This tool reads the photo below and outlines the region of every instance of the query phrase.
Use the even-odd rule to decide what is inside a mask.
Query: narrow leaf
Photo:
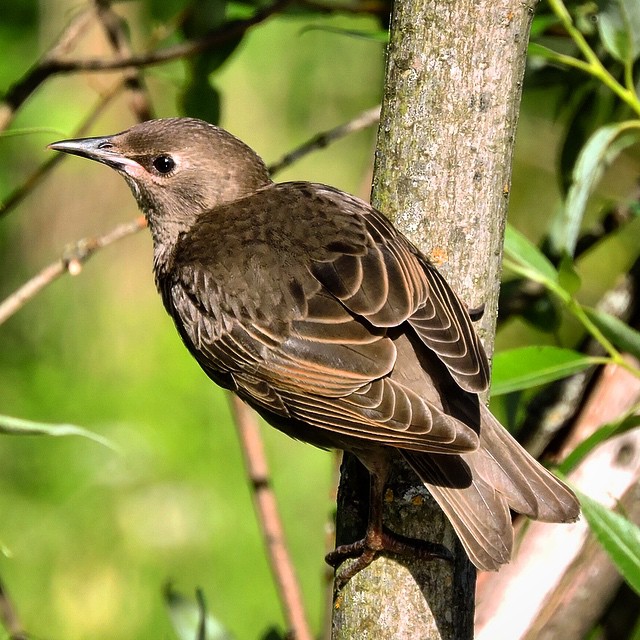
[[[527,238],[513,227],[508,224],[506,228],[504,251],[514,261],[539,275],[542,280],[556,282],[558,281],[558,274],[554,266],[542,252]]]
[[[625,417],[624,419],[605,424],[580,443],[576,447],[562,462],[558,467],[558,471],[563,475],[567,475],[592,451],[600,444],[606,440],[614,436],[625,432],[640,425],[640,416],[634,414]]]
[[[117,450],[114,444],[105,438],[81,427],[69,424],[53,424],[36,422],[4,415],[0,415],[0,435],[52,436],[79,436],[87,438],[113,450]]]
[[[557,255],[565,255],[573,256],[588,200],[596,186],[604,170],[619,154],[623,149],[640,140],[640,121],[627,121],[607,125],[600,128],[590,137],[578,156],[572,175],[572,183],[568,191],[566,200],[557,215],[557,219],[552,226],[553,230],[551,241]]]
[[[627,352],[640,360],[640,332],[614,316],[603,311],[592,308],[584,307],[585,312],[589,318],[598,328],[604,335],[618,350]]]
[[[551,382],[568,376],[583,370],[600,360],[575,351],[551,346],[528,346],[499,352],[494,356],[491,392],[494,396],[521,390]]]
[[[633,590],[640,595],[640,528],[626,518],[608,509],[596,501],[583,494],[579,494],[583,514],[596,538],[607,552],[622,576]]]
[[[546,15],[535,15],[530,30],[530,38],[534,38],[545,33],[550,27],[559,24],[559,20],[554,14],[550,14]]]
[[[562,259],[558,269],[560,286],[572,296],[578,291],[581,285],[581,280],[576,270],[573,261],[569,256],[565,254]]]
[[[598,14],[598,29],[604,48],[615,58],[622,63],[631,64],[640,54],[640,3],[636,0],[599,0],[600,10]]]

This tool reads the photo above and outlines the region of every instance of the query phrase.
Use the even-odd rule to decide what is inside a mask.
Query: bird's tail
[[[510,509],[535,519],[550,522],[573,522],[579,517],[579,503],[572,491],[526,452],[486,408],[482,406],[482,414],[479,449],[462,455],[428,454],[404,450],[400,452],[423,481],[449,519],[473,563],[481,570],[495,570],[510,560],[513,546],[513,532]]]

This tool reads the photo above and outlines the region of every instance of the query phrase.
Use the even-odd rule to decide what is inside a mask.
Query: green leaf
[[[640,528],[623,516],[610,510],[584,494],[579,495],[583,514],[596,538],[607,552],[622,576],[633,590],[640,595]]]
[[[600,8],[598,15],[598,28],[604,48],[617,60],[626,64],[632,64],[640,54],[640,2],[636,0],[600,0],[598,4]]]
[[[181,30],[187,39],[193,39],[198,38],[216,29],[222,25],[225,19],[227,5],[226,0],[216,0],[214,3],[209,0],[192,0],[192,1],[187,11],[185,20],[181,23]]]
[[[559,180],[561,186],[563,201],[573,181],[573,172],[580,153],[593,133],[604,125],[618,120],[616,109],[619,105],[618,99],[611,91],[603,90],[602,85],[590,82],[580,84],[574,83],[568,86],[563,94],[564,99],[560,108],[567,123],[562,142],[559,167],[560,171]]]
[[[619,154],[623,149],[640,140],[640,121],[627,121],[607,125],[600,128],[590,137],[578,156],[572,175],[572,183],[567,193],[567,197],[552,226],[553,230],[550,240],[555,254],[573,256],[588,200],[604,170]]]
[[[548,14],[544,15],[535,15],[530,30],[530,38],[532,39],[540,35],[541,35],[551,27],[560,23],[558,17],[553,14]]]
[[[551,382],[568,376],[583,370],[601,360],[567,349],[550,346],[527,346],[499,352],[494,356],[491,392],[493,396],[521,390]]]
[[[217,124],[220,120],[221,100],[219,92],[211,83],[206,75],[193,75],[189,80],[184,89],[180,97],[180,107],[183,115],[191,117],[199,118],[213,124]]]
[[[571,295],[574,295],[579,289],[581,285],[581,281],[580,277],[576,271],[573,261],[570,257],[565,254],[562,259],[558,269],[559,277],[559,283],[561,287]]]
[[[627,352],[639,359],[640,359],[640,332],[631,327],[620,319],[605,312],[592,308],[584,307],[585,312],[589,318],[598,328],[604,335],[618,350]]]
[[[200,589],[196,589],[196,599],[192,600],[173,590],[170,584],[164,588],[164,597],[169,613],[172,625],[179,640],[232,640],[233,636],[221,623],[207,612],[203,594]]]
[[[47,436],[79,436],[87,438],[113,450],[117,450],[114,444],[105,438],[81,427],[69,424],[53,424],[36,422],[4,415],[0,415],[0,435]]]
[[[558,471],[563,475],[567,475],[593,450],[600,444],[606,440],[614,436],[625,432],[640,425],[640,416],[633,414],[625,417],[624,419],[605,424],[580,443],[576,447],[562,462],[558,467]]]
[[[558,282],[558,274],[554,266],[542,252],[531,241],[509,224],[507,224],[505,235],[505,240],[504,251],[512,260],[524,267],[529,271],[539,276],[535,279],[545,281]]]

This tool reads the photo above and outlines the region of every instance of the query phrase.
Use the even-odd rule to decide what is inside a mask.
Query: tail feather
[[[402,455],[427,486],[430,492],[448,517],[472,562],[481,570],[496,570],[510,559],[513,545],[513,532],[510,513],[505,499],[479,476],[462,483],[457,469],[452,475],[452,463],[461,462],[461,456],[449,456],[445,454],[426,454],[403,450]]]
[[[548,522],[574,522],[580,514],[579,503],[574,493],[562,482],[547,470],[524,449],[483,405],[479,453],[486,455],[490,463],[480,464],[474,461],[474,467],[481,476],[492,483],[496,490],[504,495],[511,509],[537,520]]]
[[[535,519],[550,522],[573,522],[579,515],[579,504],[573,492],[528,454],[483,406],[479,450],[459,455],[428,454],[405,450],[400,452],[425,484],[448,517],[473,563],[481,570],[495,570],[510,560],[513,544],[513,532],[510,509]]]

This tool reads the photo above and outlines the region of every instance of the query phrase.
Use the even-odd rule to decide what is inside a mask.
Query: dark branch
[[[268,171],[273,175],[296,162],[306,155],[314,151],[327,147],[332,143],[350,134],[376,124],[379,120],[380,114],[380,105],[364,111],[350,121],[327,131],[318,134],[292,151],[288,153],[279,160],[269,166]]]
[[[124,20],[111,9],[111,0],[95,0],[96,14],[103,27],[109,41],[116,54],[120,57],[125,57],[131,55],[131,48]],[[143,81],[142,73],[136,68],[124,70],[125,85],[130,95],[130,108],[139,122],[153,118],[151,103]]]
[[[10,88],[5,96],[4,102],[0,107],[0,131],[7,126],[12,116],[38,86],[53,75],[77,72],[98,72],[131,68],[141,68],[178,59],[192,56],[239,37],[253,26],[262,22],[285,7],[292,0],[278,0],[270,6],[260,10],[248,19],[229,22],[204,37],[146,53],[121,56],[108,60],[97,58],[64,60],[55,55],[55,49],[47,54],[19,81]]]

